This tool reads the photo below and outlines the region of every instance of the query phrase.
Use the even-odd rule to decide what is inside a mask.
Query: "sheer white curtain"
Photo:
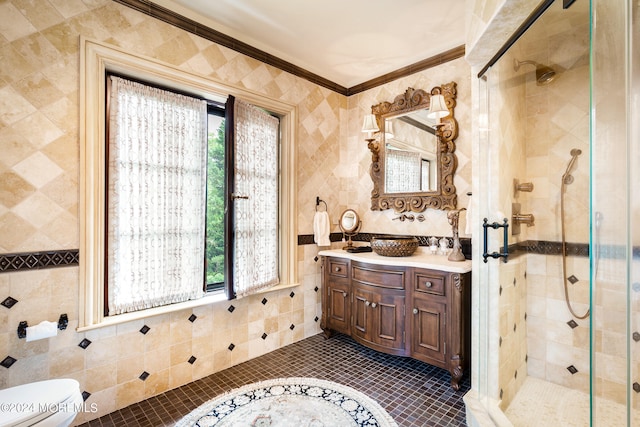
[[[385,155],[386,192],[403,192],[420,191],[421,158],[420,153],[401,150],[387,149]]]
[[[107,252],[108,316],[199,298],[203,295],[205,212],[206,199],[207,109],[205,101],[154,88],[111,76],[108,139]]]
[[[234,148],[234,214],[233,223],[234,241],[233,270],[233,288],[237,297],[245,296],[279,283],[278,266],[278,234],[279,120],[260,109],[236,98],[234,104],[235,135]]]

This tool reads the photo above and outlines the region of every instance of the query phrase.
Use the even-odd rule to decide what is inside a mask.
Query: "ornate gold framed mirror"
[[[399,213],[408,211],[422,212],[428,208],[439,209],[456,209],[457,199],[454,177],[457,166],[457,158],[455,154],[455,140],[458,135],[458,125],[454,114],[457,93],[455,81],[432,88],[429,92],[409,87],[404,94],[398,95],[393,102],[383,102],[372,107],[372,112],[375,116],[380,130],[378,140],[369,144],[372,155],[370,173],[373,183],[373,189],[371,195],[371,210],[391,209]],[[439,119],[430,119],[428,114],[433,95],[443,95],[449,114]]]

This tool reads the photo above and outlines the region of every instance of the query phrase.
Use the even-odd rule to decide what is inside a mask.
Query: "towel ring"
[[[326,202],[318,197],[316,197],[316,205],[315,209],[316,213],[318,210],[318,206],[321,204],[319,203],[323,203],[325,207],[325,211],[328,211],[328,208]]]

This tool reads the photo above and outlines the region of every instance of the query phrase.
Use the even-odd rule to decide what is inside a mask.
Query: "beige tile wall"
[[[391,213],[369,213],[368,195],[372,186],[368,173],[370,155],[359,131],[363,115],[377,102],[391,99],[411,85],[424,89],[453,80],[458,82],[458,105],[456,112],[460,123],[458,188],[461,193],[470,188],[470,111],[469,68],[462,59],[417,74],[350,99],[107,0],[11,0],[0,3],[0,58],[0,253],[9,253],[78,248],[78,219],[79,150],[78,145],[78,44],[81,36],[112,44],[201,75],[298,105],[298,233],[311,234],[316,195],[327,201],[333,221],[345,207],[355,207],[362,213],[366,231],[448,235],[451,231],[443,212],[428,212],[429,222],[402,228],[391,222]],[[20,301],[10,310],[0,306],[0,358],[10,355],[18,360],[10,369],[0,368],[0,388],[8,387],[32,381],[62,377],[78,378],[82,389],[91,393],[88,403],[97,403],[98,412],[81,414],[76,421],[88,420],[319,332],[320,300],[320,272],[315,244],[298,247],[300,287],[229,302],[225,302],[76,334],[78,314],[78,268],[74,267],[0,274],[0,300],[10,295]],[[16,337],[17,322],[25,320],[30,324],[57,319],[62,312],[69,314],[70,327],[54,338],[28,343]],[[92,341],[85,351],[77,345],[85,338]],[[143,370],[151,374],[145,381],[138,379]],[[151,328],[145,336],[139,331],[145,324]],[[188,319],[192,313],[198,317],[192,324]],[[192,365],[186,362],[192,355],[197,359]]]

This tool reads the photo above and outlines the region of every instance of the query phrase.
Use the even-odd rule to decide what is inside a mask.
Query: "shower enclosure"
[[[474,232],[474,317],[475,325],[472,391],[473,400],[466,400],[469,425],[560,426],[640,426],[640,228],[636,223],[640,222],[640,41],[639,2],[628,0],[543,1],[513,41],[478,75],[478,117],[475,124],[480,136],[474,162],[484,166],[473,172],[479,183],[474,190],[479,221],[502,222],[505,217],[510,225],[507,263],[499,259],[482,263],[482,232]],[[497,233],[488,233],[488,252],[503,253],[505,244]],[[514,227],[524,217],[534,224]]]

